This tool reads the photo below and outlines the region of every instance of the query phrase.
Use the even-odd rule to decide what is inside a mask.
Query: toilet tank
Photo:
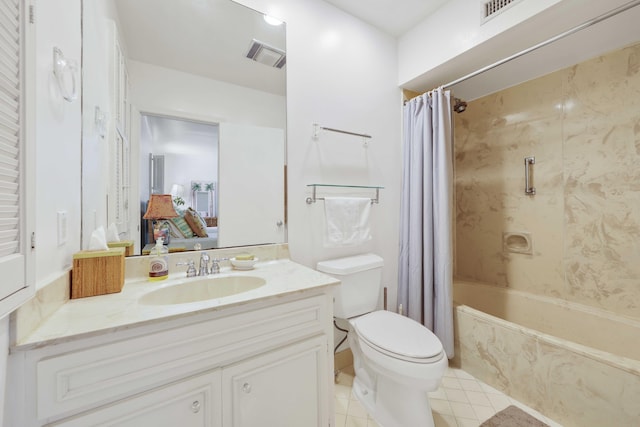
[[[335,288],[334,295],[334,316],[339,318],[346,319],[376,310],[380,293],[382,274],[383,260],[380,256],[370,253],[322,261],[317,264],[317,270],[341,280],[341,285]]]

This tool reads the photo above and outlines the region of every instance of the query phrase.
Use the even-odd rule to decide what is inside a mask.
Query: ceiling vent
[[[281,69],[286,65],[286,54],[284,51],[268,45],[255,39],[253,39],[248,51],[246,57],[262,64],[268,65],[268,66]]]
[[[522,0],[490,0],[482,2],[482,16],[481,23],[483,24],[494,17],[502,13],[510,7]]]

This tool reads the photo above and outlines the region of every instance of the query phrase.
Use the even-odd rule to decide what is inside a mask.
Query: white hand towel
[[[361,244],[371,239],[369,220],[369,216],[371,207],[371,199],[367,198],[325,197],[325,215],[326,225],[324,247],[354,246]]]

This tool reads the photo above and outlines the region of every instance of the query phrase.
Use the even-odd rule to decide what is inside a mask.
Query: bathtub
[[[501,287],[456,280],[454,284],[456,355],[453,363],[483,381],[567,427],[640,426],[640,322],[587,306]]]

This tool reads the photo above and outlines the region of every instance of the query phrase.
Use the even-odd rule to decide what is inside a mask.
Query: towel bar
[[[323,130],[338,133],[355,136],[361,137],[367,139],[371,139],[372,137],[371,135],[342,130],[338,129],[321,126],[314,123],[313,126],[313,138],[318,139],[320,135],[320,131]]]
[[[325,187],[348,188],[371,189],[375,189],[376,193],[375,198],[370,199],[372,204],[379,204],[379,190],[385,188],[380,186],[370,186],[348,185],[324,184],[308,184],[307,186],[312,188],[312,197],[307,197],[306,202],[308,204],[314,203],[319,200],[326,200],[322,197],[316,197],[316,191],[317,187]]]

